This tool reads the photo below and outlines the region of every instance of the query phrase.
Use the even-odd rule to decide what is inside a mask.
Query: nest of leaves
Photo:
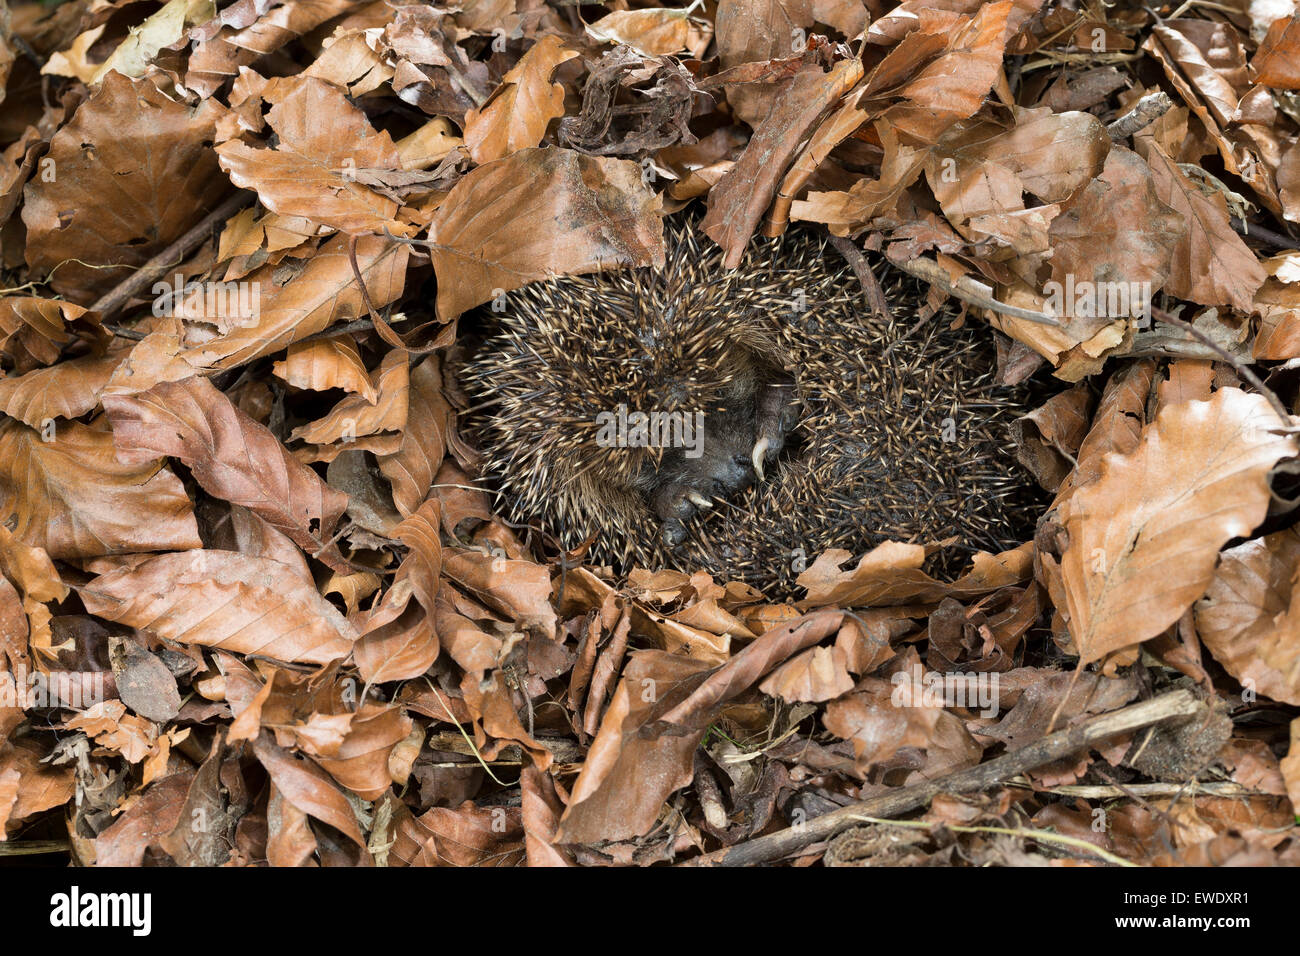
[[[1300,23],[1293,4],[1164,4],[1142,10],[1048,1],[722,0],[672,10],[619,0],[603,6],[520,0],[457,3],[74,0],[54,6],[9,0],[0,16],[0,856],[46,854],[84,864],[566,865],[792,861],[833,865],[1300,862],[1294,824],[1300,797],[1300,599],[1294,486],[1300,315]],[[1001,381],[1052,380],[1054,395],[1018,422],[1019,458],[1052,497],[1031,540],[940,581],[925,572],[937,544],[892,541],[864,555],[822,554],[802,574],[803,599],[786,605],[701,573],[639,569],[617,579],[499,519],[462,438],[442,370],[462,314],[536,278],[658,262],[664,215],[693,200],[708,207],[701,228],[735,260],[758,232],[808,222],[922,280],[998,338]],[[1148,308],[1116,314],[1053,296],[1102,283],[1143,291]],[[869,300],[878,280],[856,269]]]

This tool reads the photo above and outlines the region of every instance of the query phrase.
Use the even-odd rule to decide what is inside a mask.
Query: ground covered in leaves
[[[60,854],[82,864],[601,865],[711,860],[839,865],[1300,863],[1300,586],[1295,494],[1300,285],[1300,22],[1294,0],[1194,0],[1139,9],[1079,0],[707,0],[673,10],[629,2],[314,0],[82,0],[0,3],[0,855]],[[498,518],[456,424],[459,397],[443,371],[463,314],[539,277],[656,263],[663,257],[662,216],[693,201],[708,208],[701,228],[736,261],[755,235],[813,223],[869,254],[873,269],[910,271],[998,339],[1000,380],[1050,382],[1050,398],[1016,425],[1024,477],[1051,493],[1032,542],[980,556],[953,582],[925,573],[938,541],[811,557],[794,604],[688,569],[609,574]],[[1085,746],[1060,744],[1062,728],[1095,730]],[[872,272],[844,270],[871,301]]]

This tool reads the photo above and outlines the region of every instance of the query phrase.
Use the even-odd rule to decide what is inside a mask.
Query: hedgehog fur
[[[724,269],[721,249],[699,233],[697,218],[681,215],[668,219],[666,266],[566,276],[532,284],[508,295],[504,312],[487,316],[487,334],[458,375],[473,404],[464,420],[467,436],[485,452],[484,476],[497,483],[510,518],[540,526],[567,549],[590,543],[585,560],[625,572],[634,566],[705,570],[782,595],[792,594],[796,575],[821,551],[835,547],[859,554],[885,540],[936,541],[954,536],[964,551],[1012,546],[1026,530],[1025,479],[1015,464],[1008,428],[1024,396],[994,383],[992,338],[977,327],[954,329],[940,317],[916,323],[923,288],[909,282],[891,292],[890,317],[869,313],[856,278],[818,232],[803,229],[752,244],[738,269]],[[687,430],[657,434],[686,444],[643,447],[635,428],[612,443],[610,425],[621,411],[675,413]],[[691,443],[690,422],[703,423],[702,452]]]

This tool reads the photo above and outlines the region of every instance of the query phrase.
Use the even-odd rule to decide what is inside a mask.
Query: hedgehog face
[[[952,535],[988,548],[1004,540],[1007,486],[1014,484],[1004,428],[1016,404],[990,391],[989,354],[969,328],[960,335],[945,330],[940,320],[916,327],[909,308],[896,320],[864,313],[856,280],[820,240],[802,232],[752,248],[739,270],[727,271],[689,217],[670,221],[666,267],[560,278],[519,289],[461,377],[476,409],[463,420],[467,436],[487,452],[484,475],[497,483],[516,521],[537,522],[570,549],[590,540],[589,561],[602,564],[703,568],[788,592],[801,562],[832,546],[860,552],[884,540],[940,539]]]

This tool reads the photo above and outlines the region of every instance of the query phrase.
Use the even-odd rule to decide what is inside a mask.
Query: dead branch
[[[241,190],[227,199],[187,232],[141,266],[93,304],[90,309],[100,314],[105,321],[117,313],[133,298],[170,269],[178,265],[207,238],[212,228],[243,208],[255,197],[254,193]],[[135,336],[122,335],[128,339]]]
[[[1146,727],[1177,717],[1192,716],[1199,706],[1195,696],[1188,690],[1178,690],[1082,722],[979,765],[946,776],[851,804],[799,825],[682,862],[679,866],[742,866],[768,863],[797,854],[860,822],[863,817],[892,818],[924,806],[938,794],[978,792],[1034,768],[1075,753],[1114,736]]]

